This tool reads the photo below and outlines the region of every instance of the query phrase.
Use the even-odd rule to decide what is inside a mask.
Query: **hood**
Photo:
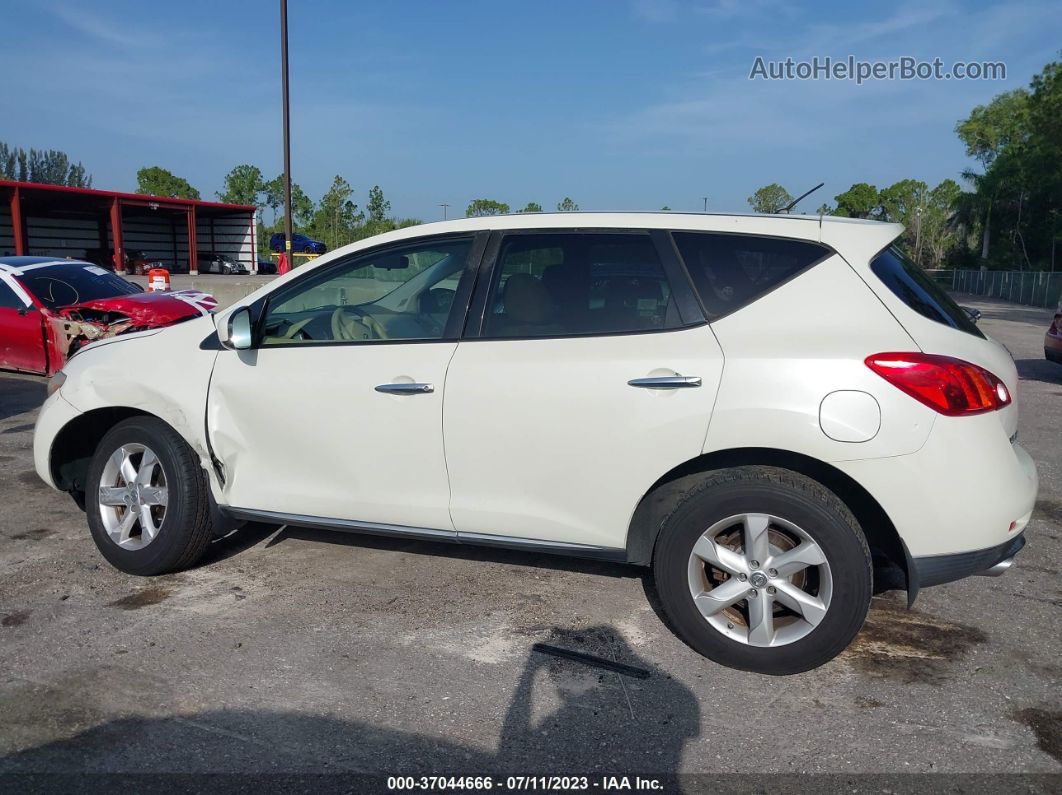
[[[128,326],[139,328],[155,328],[171,324],[192,317],[208,314],[216,308],[217,302],[213,296],[199,291],[178,291],[174,292],[145,292],[87,301],[58,309],[58,313],[66,318],[87,321],[103,321],[109,325],[117,321],[129,321]]]

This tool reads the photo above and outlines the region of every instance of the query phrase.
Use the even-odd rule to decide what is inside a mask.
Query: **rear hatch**
[[[1004,346],[986,335],[944,289],[939,285],[919,266],[908,258],[897,248],[892,246],[872,257],[868,265],[860,269],[857,263],[853,263],[875,293],[901,324],[922,352],[953,357],[975,364],[987,370],[1005,383],[1013,402],[996,412],[1008,436],[1013,436],[1017,429],[1017,398],[1018,376],[1013,358]]]

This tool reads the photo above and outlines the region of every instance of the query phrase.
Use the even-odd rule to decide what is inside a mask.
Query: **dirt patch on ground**
[[[172,596],[172,590],[162,586],[154,585],[108,603],[107,606],[125,610],[133,610],[152,605],[158,604]]]
[[[1033,514],[1034,518],[1045,519],[1053,524],[1062,525],[1062,501],[1049,498],[1042,498],[1036,501]]]
[[[843,655],[844,660],[861,671],[872,676],[894,679],[907,683],[940,684],[952,674],[957,661],[966,655],[973,646],[984,643],[988,637],[977,628],[944,621],[896,605],[876,603],[872,608],[863,629]]]
[[[31,488],[43,490],[49,488],[41,479],[34,470],[27,470],[17,475],[17,480],[22,484]]]
[[[25,622],[29,615],[29,611],[19,611],[6,614],[0,620],[0,624],[4,627],[14,627],[22,625]]]
[[[1057,761],[1062,762],[1062,711],[1055,709],[1027,708],[1015,712],[1013,717],[1031,729],[1036,735],[1039,748]]]
[[[54,531],[44,528],[39,528],[32,530],[23,532],[11,536],[11,540],[41,540],[49,536],[54,534]]]

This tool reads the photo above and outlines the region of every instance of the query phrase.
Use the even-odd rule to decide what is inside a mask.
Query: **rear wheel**
[[[712,473],[686,497],[665,521],[654,552],[654,577],[663,606],[679,635],[696,651],[726,666],[775,675],[798,673],[825,663],[845,648],[861,627],[870,604],[872,585],[871,559],[867,543],[853,515],[834,494],[817,482],[793,472],[769,467],[741,467]]]
[[[156,575],[191,567],[202,555],[213,536],[209,507],[209,488],[198,458],[179,434],[162,421],[152,417],[135,417],[117,424],[100,441],[90,466],[85,498],[87,517],[92,536],[101,553],[114,566],[124,572],[137,575]]]

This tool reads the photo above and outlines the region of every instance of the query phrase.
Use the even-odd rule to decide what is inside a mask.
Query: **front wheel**
[[[198,458],[182,437],[167,424],[154,417],[135,417],[120,422],[103,437],[90,464],[86,492],[86,512],[92,537],[102,555],[119,570],[133,575],[156,575],[191,567],[201,558],[213,536],[209,505],[209,488]]]
[[[664,522],[654,551],[654,578],[665,611],[680,636],[698,652],[728,667],[775,675],[799,673],[821,665],[840,653],[863,626],[872,594],[872,563],[865,537],[853,515],[833,493],[815,481],[791,471],[768,467],[740,467],[709,473]]]

